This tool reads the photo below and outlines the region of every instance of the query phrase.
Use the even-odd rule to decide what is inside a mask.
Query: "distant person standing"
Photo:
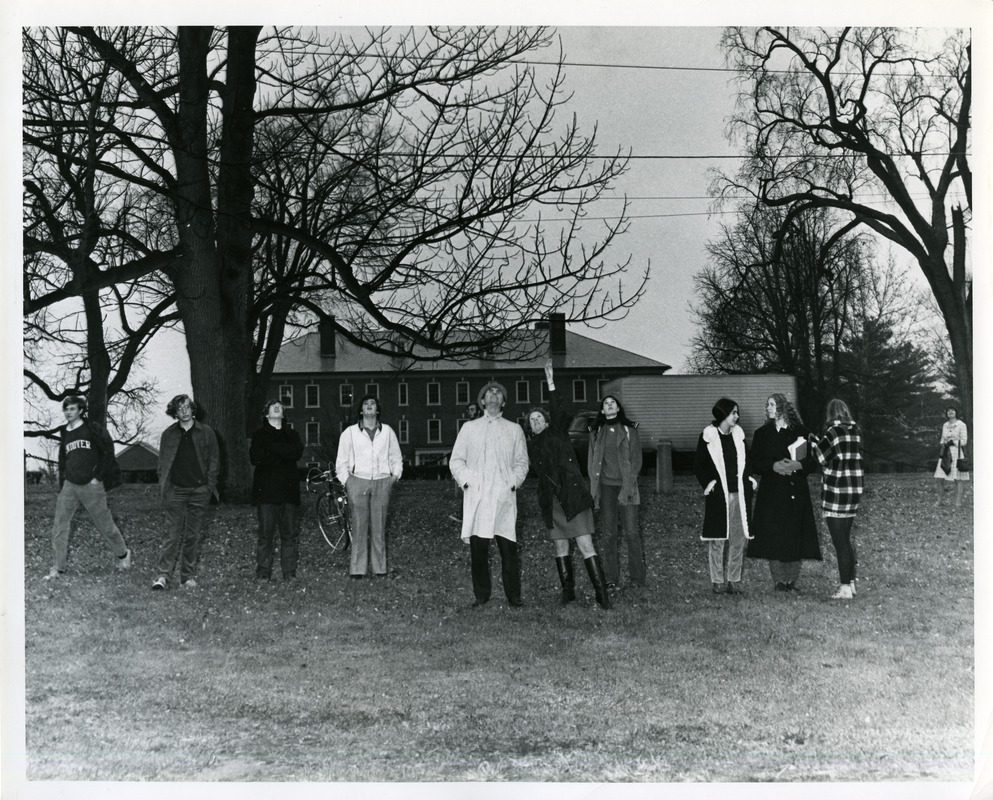
[[[946,410],[946,420],[942,426],[940,436],[941,456],[936,466],[934,477],[937,481],[937,493],[936,506],[942,505],[946,489],[949,484],[955,484],[955,492],[954,507],[961,507],[965,482],[970,481],[970,472],[960,467],[959,460],[965,458],[965,448],[968,443],[968,429],[966,424],[959,416],[956,407],[949,406]]]
[[[386,525],[392,488],[402,475],[403,467],[402,455],[397,437],[392,428],[380,421],[380,407],[378,398],[367,394],[359,402],[359,421],[343,430],[339,440],[335,469],[337,477],[347,491],[351,517],[351,536],[350,578],[360,579],[367,574],[371,562],[373,576],[384,576],[387,572]]]
[[[85,399],[76,395],[70,395],[62,402],[66,423],[61,430],[58,458],[60,490],[56,503],[52,537],[55,563],[44,580],[57,579],[67,571],[68,543],[71,521],[79,505],[83,505],[97,529],[116,557],[116,566],[120,571],[130,568],[132,561],[131,552],[115,522],[107,504],[107,490],[115,487],[119,480],[112,439],[104,427],[85,418],[87,406]]]
[[[462,516],[463,494],[461,488],[456,484],[454,484],[455,494],[453,500],[453,510],[448,519],[461,525],[462,521]],[[476,403],[469,403],[466,408],[463,417],[464,421],[470,421],[477,418],[480,414],[479,407]]]
[[[831,399],[826,410],[826,427],[822,436],[811,435],[809,440],[812,451],[822,466],[822,505],[823,513],[837,556],[840,584],[832,599],[851,599],[855,593],[856,569],[856,551],[850,534],[863,492],[864,482],[861,433],[847,405],[841,399]]]
[[[274,556],[276,529],[279,531],[280,566],[283,580],[296,578],[298,555],[297,519],[300,502],[299,476],[296,464],[304,452],[300,435],[285,423],[283,406],[278,400],[270,400],[264,405],[262,426],[251,436],[250,459],[254,469],[251,498],[258,510],[259,532],[256,550],[256,577],[263,580],[271,579]]]
[[[157,568],[158,576],[152,584],[152,590],[163,590],[167,588],[178,558],[180,585],[186,588],[195,588],[201,531],[211,496],[215,496],[219,472],[219,450],[214,430],[196,419],[199,409],[194,400],[187,395],[181,394],[171,398],[165,414],[177,420],[162,433],[160,444],[159,473],[162,500],[170,522],[163,536]]]
[[[739,416],[737,403],[729,398],[720,398],[712,409],[713,422],[705,428],[699,437],[695,460],[695,474],[704,491],[705,503],[704,525],[701,540],[709,542],[709,569],[713,592],[735,594],[741,593],[743,558],[747,543],[751,536],[749,529],[749,510],[756,481],[751,475],[751,468],[746,448],[744,431],[737,424]]]
[[[608,395],[602,399],[600,410],[590,428],[587,464],[591,492],[596,508],[600,510],[601,532],[601,552],[608,588],[616,588],[620,581],[618,545],[618,517],[627,549],[628,567],[631,584],[636,587],[645,586],[646,570],[639,524],[640,495],[638,479],[642,463],[642,452],[637,423],[629,420],[616,396]]]
[[[506,388],[495,381],[482,387],[477,399],[485,411],[482,416],[463,425],[457,436],[450,461],[451,474],[463,492],[463,517],[461,538],[470,544],[472,584],[475,598],[474,607],[481,607],[491,598],[491,581],[489,554],[491,540],[496,539],[501,558],[503,587],[509,606],[522,606],[521,591],[520,560],[516,534],[517,500],[516,490],[523,484],[528,472],[529,461],[524,433],[520,425],[503,418],[502,410],[507,398]]]
[[[782,393],[774,393],[767,399],[766,410],[767,422],[755,431],[750,454],[752,467],[760,482],[756,493],[751,528],[753,536],[747,547],[747,557],[767,559],[775,591],[796,591],[802,559],[823,560],[806,476],[817,469],[817,460],[808,450],[806,431],[799,413]]]

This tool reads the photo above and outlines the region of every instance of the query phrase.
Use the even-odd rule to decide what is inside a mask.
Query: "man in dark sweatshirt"
[[[63,400],[63,410],[67,421],[62,431],[58,458],[60,489],[56,504],[53,537],[55,564],[45,579],[57,579],[67,571],[67,550],[71,521],[79,505],[83,505],[98,530],[116,557],[116,566],[121,571],[131,567],[132,555],[107,505],[107,487],[105,480],[109,479],[115,465],[113,443],[105,428],[85,418],[86,402],[83,397],[72,395]]]

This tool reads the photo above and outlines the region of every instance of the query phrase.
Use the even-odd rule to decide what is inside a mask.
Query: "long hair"
[[[788,427],[793,428],[803,428],[803,421],[798,411],[785,395],[781,393],[773,393],[769,398],[775,402],[777,418],[784,419]],[[775,424],[775,419],[767,421],[772,424]]]
[[[845,423],[853,424],[855,421],[846,403],[840,399],[834,398],[827,403],[826,414],[826,424],[829,425],[836,420]]]
[[[608,423],[603,411],[603,404],[608,398],[614,400],[618,408],[618,412],[615,420],[616,422],[630,427],[634,427],[634,423],[627,417],[622,404],[615,396],[607,394],[601,399],[598,413],[590,429],[595,432],[599,432],[603,425]]]
[[[200,412],[200,408],[194,399],[185,394],[180,394],[173,397],[169,402],[166,409],[166,414],[174,419],[178,419],[178,407],[185,402],[189,403],[193,417],[197,418]]]

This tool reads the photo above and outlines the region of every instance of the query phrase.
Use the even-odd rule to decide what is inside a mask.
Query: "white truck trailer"
[[[621,377],[606,384],[602,393],[617,397],[631,420],[638,422],[643,451],[655,451],[661,441],[670,441],[675,452],[694,452],[700,433],[712,420],[711,409],[718,399],[725,396],[738,403],[740,423],[750,443],[755,430],[764,423],[766,402],[769,395],[777,392],[796,402],[796,376],[782,374],[716,375],[691,374],[686,375],[636,376]]]

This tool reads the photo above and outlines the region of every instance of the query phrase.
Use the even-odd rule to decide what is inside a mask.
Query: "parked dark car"
[[[578,412],[571,421],[567,432],[574,449],[579,466],[583,475],[587,475],[587,456],[589,440],[589,427],[597,416],[598,411],[589,410]]]

